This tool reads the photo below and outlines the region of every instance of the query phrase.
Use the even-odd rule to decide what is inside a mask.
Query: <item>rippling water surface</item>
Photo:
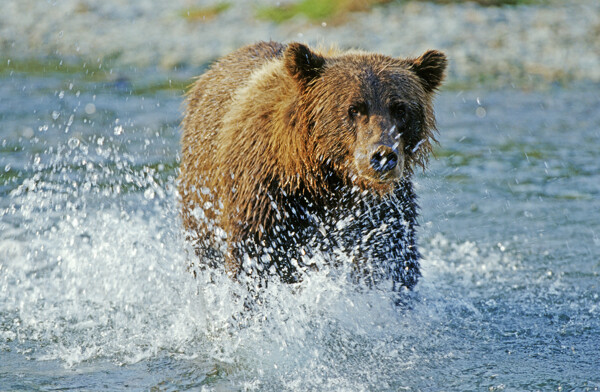
[[[382,291],[358,291],[324,273],[312,275],[298,287],[271,284],[264,308],[251,317],[239,317],[238,286],[219,276],[212,285],[187,273],[188,250],[181,233],[176,192],[181,94],[170,90],[133,94],[127,79],[100,83],[62,73],[39,76],[3,73],[0,82],[0,390],[52,390],[61,389],[112,390],[334,390],[599,390],[600,380],[600,94],[593,88],[523,92],[518,90],[442,92],[437,101],[440,145],[428,171],[416,177],[422,212],[420,233],[423,278],[403,308],[394,307]]]

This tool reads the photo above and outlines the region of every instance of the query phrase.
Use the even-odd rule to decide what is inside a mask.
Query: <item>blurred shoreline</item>
[[[596,0],[581,0],[566,2],[549,0],[540,4],[497,7],[484,7],[471,3],[443,5],[424,2],[393,2],[375,7],[368,12],[358,12],[347,15],[342,22],[312,22],[303,17],[297,17],[280,24],[258,19],[256,10],[259,6],[273,5],[278,2],[265,0],[231,2],[223,11],[209,17],[189,18],[190,12],[219,4],[215,1],[174,0],[169,2],[108,0],[66,0],[62,1],[6,0],[0,18],[0,71],[28,72],[52,63],[56,69],[70,65],[72,70],[86,68],[86,74],[104,72],[116,80],[124,70],[141,69],[155,69],[164,74],[187,70],[192,75],[217,58],[243,45],[262,40],[297,41],[328,46],[334,44],[342,48],[357,48],[402,57],[417,56],[425,50],[433,48],[445,51],[451,61],[447,81],[450,88],[487,87],[543,88],[554,85],[600,83],[600,2]]]

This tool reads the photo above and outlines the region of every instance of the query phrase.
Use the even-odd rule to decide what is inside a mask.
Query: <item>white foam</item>
[[[68,186],[51,186],[38,179],[35,184],[12,194],[14,210],[8,214],[15,224],[7,227],[0,241],[1,268],[0,287],[6,298],[0,305],[0,311],[11,324],[12,334],[3,333],[2,339],[35,342],[33,357],[39,360],[58,360],[66,366],[79,367],[83,362],[105,360],[121,364],[132,364],[166,355],[183,360],[200,357],[215,365],[233,385],[262,389],[289,389],[366,390],[377,384],[390,390],[401,386],[403,372],[417,369],[423,360],[440,362],[456,342],[447,343],[439,333],[453,317],[466,314],[477,317],[470,300],[459,294],[449,303],[439,281],[488,279],[510,264],[499,250],[482,251],[473,243],[454,244],[442,236],[435,236],[425,246],[424,277],[408,300],[409,307],[393,306],[392,292],[384,287],[374,290],[358,288],[341,274],[324,268],[307,276],[301,284],[289,285],[271,282],[260,297],[263,303],[250,312],[244,310],[245,287],[218,273],[201,273],[196,280],[186,269],[195,256],[183,239],[174,187],[170,183],[151,200],[144,198],[144,190],[129,195],[113,194],[108,201],[101,191],[82,194]],[[444,348],[441,354],[434,353],[440,343]]]

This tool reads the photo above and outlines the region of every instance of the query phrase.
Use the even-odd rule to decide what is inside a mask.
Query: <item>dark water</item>
[[[236,311],[236,285],[224,278],[209,286],[186,273],[187,254],[180,227],[175,187],[179,145],[180,92],[166,89],[133,95],[127,81],[97,82],[62,73],[39,76],[4,73],[0,83],[0,390],[45,390],[68,389],[103,390],[341,390],[598,390],[600,386],[600,99],[597,86],[530,93],[517,90],[442,92],[437,101],[440,145],[428,171],[416,177],[422,210],[420,240],[423,255],[423,275],[408,309],[391,306],[385,292],[356,291],[329,276],[316,274],[297,287],[271,285],[265,310],[241,327],[230,322]]]

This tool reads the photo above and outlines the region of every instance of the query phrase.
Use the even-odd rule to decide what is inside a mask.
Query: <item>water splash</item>
[[[89,149],[82,145],[61,147],[53,159],[37,167],[38,172],[11,193],[11,209],[2,214],[9,221],[0,248],[3,257],[1,286],[7,300],[2,303],[4,341],[34,344],[27,356],[39,361],[57,360],[69,368],[100,360],[128,366],[166,356],[179,361],[201,360],[210,364],[205,383],[217,385],[225,381],[243,387],[262,389],[369,389],[373,384],[392,389],[403,385],[402,373],[417,369],[424,360],[438,363],[442,358],[431,355],[439,341],[432,333],[447,321],[448,304],[435,289],[435,284],[425,282],[412,294],[407,307],[393,306],[392,290],[370,290],[353,285],[324,269],[307,275],[301,283],[293,285],[272,282],[263,291],[261,304],[250,311],[244,309],[245,286],[213,271],[200,273],[195,280],[186,268],[194,254],[183,239],[174,180],[161,181],[147,166],[135,169],[117,154],[112,155],[113,169],[93,161]],[[450,255],[454,262],[469,256],[474,262],[480,258],[474,245],[467,243],[456,247]],[[468,301],[457,301],[458,313],[471,312]],[[438,268],[446,265],[439,254],[430,254]],[[449,246],[443,237],[434,239],[441,249]],[[133,191],[125,191],[127,183],[137,185]]]
[[[404,306],[394,306],[385,288],[370,290],[354,286],[326,269],[310,274],[297,285],[269,284],[261,298],[263,303],[247,313],[244,308],[245,288],[222,274],[200,274],[195,280],[187,268],[195,256],[183,238],[175,189],[177,140],[176,119],[161,128],[164,120],[147,98],[143,103],[128,94],[115,100],[113,95],[94,90],[95,99],[79,85],[72,91],[57,86],[58,106],[52,102],[44,118],[27,121],[10,118],[20,110],[31,114],[30,97],[9,94],[15,103],[10,113],[3,113],[8,132],[1,144],[0,253],[0,389],[29,388],[89,388],[138,389],[313,390],[492,389],[535,389],[547,385],[576,389],[600,387],[597,375],[598,293],[593,244],[597,237],[590,214],[597,192],[597,127],[588,131],[586,144],[564,128],[537,127],[561,159],[529,153],[529,162],[520,149],[534,143],[503,144],[503,133],[474,133],[465,139],[465,119],[471,119],[477,101],[455,107],[456,120],[441,117],[443,144],[453,150],[452,157],[433,168],[443,188],[427,183],[419,191],[425,215],[420,232],[423,277]],[[485,121],[527,119],[527,131],[534,122],[538,96],[518,98],[505,116],[497,104],[506,101],[506,94],[484,100],[490,109]],[[559,174],[549,183],[535,166],[543,161]],[[561,198],[567,188],[584,192],[587,198]],[[582,105],[587,122],[598,124],[591,105]],[[442,107],[456,102],[453,93],[442,96]],[[505,146],[502,154],[487,153],[489,146]],[[563,222],[558,229],[548,231],[548,220]],[[561,166],[566,161],[579,165],[580,172]],[[95,113],[85,114],[85,104],[94,101]],[[552,99],[574,102],[578,93]],[[498,129],[521,129],[510,121]],[[503,188],[517,174],[521,183]],[[176,114],[180,99],[175,98],[171,110]],[[53,109],[61,113],[53,120]],[[163,99],[161,109],[170,106]]]

